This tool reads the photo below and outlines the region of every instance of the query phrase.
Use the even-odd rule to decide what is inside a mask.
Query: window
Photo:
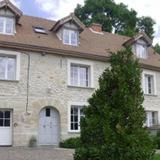
[[[78,32],[73,30],[65,29],[63,31],[63,43],[66,44],[76,46],[78,45]]]
[[[50,108],[46,108],[46,117],[50,117],[50,112],[51,112]]]
[[[9,127],[10,125],[10,111],[0,111],[0,127]]]
[[[88,87],[90,86],[90,67],[88,66],[76,64],[71,64],[70,73],[70,84],[73,86]]]
[[[84,118],[83,108],[85,107],[81,106],[72,105],[70,109],[70,130],[73,131],[80,131],[80,121],[83,116]]]
[[[33,28],[36,33],[46,34],[46,30],[42,27],[38,27],[37,26],[33,27]]]
[[[5,17],[0,17],[0,33],[3,34],[13,34],[14,32],[14,19],[13,18]]]
[[[136,44],[136,54],[138,58],[141,58],[146,59],[147,57],[147,46],[142,44]]]
[[[16,57],[14,56],[0,56],[0,79],[5,80],[16,80]]]
[[[155,94],[154,85],[154,76],[149,74],[144,74],[144,93],[147,94]]]
[[[146,125],[147,127],[151,127],[155,125],[158,125],[158,112],[156,111],[146,111]]]

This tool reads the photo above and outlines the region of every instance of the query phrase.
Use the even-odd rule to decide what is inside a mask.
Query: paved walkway
[[[48,147],[38,148],[30,148],[12,147],[2,147],[4,148],[0,148],[0,160],[73,160],[73,156],[74,150],[68,149],[61,149]]]

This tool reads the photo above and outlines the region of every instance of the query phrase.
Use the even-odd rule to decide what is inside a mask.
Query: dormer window
[[[78,44],[78,32],[74,30],[64,29],[63,30],[63,43],[68,45],[77,46]]]
[[[12,34],[14,34],[14,30],[15,26],[14,28],[15,21],[14,23],[14,18],[6,17],[0,17],[0,34],[14,35]]]
[[[145,42],[142,40],[137,40],[137,41],[133,46],[133,52],[137,57],[138,58],[147,59],[148,57],[148,48],[146,42]]]
[[[142,58],[145,59],[148,57],[147,50],[147,46],[145,45],[140,44],[136,44],[136,54],[138,58]]]

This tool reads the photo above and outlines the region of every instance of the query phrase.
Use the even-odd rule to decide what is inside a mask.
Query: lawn
[[[154,160],[160,160],[160,154],[159,154],[155,155],[155,156]]]

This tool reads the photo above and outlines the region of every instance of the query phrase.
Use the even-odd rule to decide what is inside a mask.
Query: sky
[[[11,1],[18,7],[22,10],[24,14],[41,17],[49,19],[57,20],[66,16],[72,12],[73,12],[75,7],[79,4],[83,5],[84,4],[84,0],[9,0]],[[154,44],[159,43],[160,45],[160,22],[159,11],[160,1],[158,0],[115,0],[116,3],[120,3],[121,2],[127,5],[130,9],[132,8],[137,11],[139,17],[140,16],[149,16],[153,18],[155,20],[156,24],[154,27],[155,33]]]

